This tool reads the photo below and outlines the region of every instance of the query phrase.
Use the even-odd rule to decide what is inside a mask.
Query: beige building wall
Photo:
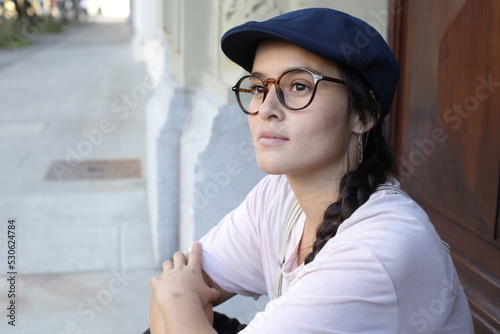
[[[242,201],[248,192],[264,175],[256,167],[245,115],[237,107],[231,88],[245,72],[227,59],[220,50],[220,39],[224,32],[234,26],[250,20],[263,20],[287,11],[309,7],[327,7],[344,11],[367,21],[383,35],[387,37],[388,0],[174,0],[134,0],[132,14],[135,34],[134,41],[134,50],[137,60],[145,62],[150,73],[156,80],[157,87],[147,106],[147,147],[148,199],[156,263],[160,263],[178,249],[185,250]],[[225,310],[244,321],[249,321],[254,313],[264,305],[265,299],[255,303],[235,299]]]

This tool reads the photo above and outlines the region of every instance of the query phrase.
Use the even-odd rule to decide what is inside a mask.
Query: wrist
[[[162,301],[158,301],[160,308],[165,315],[166,316],[171,315],[184,310],[188,308],[192,310],[198,309],[203,310],[203,306],[197,294],[192,292],[186,292],[175,292],[171,293],[164,297]]]
[[[213,333],[213,314],[207,315],[206,311],[199,298],[195,293],[185,292],[187,293],[173,293],[166,297],[160,308],[164,318],[166,328],[168,333]]]

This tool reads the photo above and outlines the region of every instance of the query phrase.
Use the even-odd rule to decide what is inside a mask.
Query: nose
[[[266,94],[262,103],[259,109],[259,114],[261,118],[266,119],[274,117],[279,119],[283,118],[284,114],[284,108],[281,103],[278,97],[277,93],[278,87],[278,83],[276,79],[270,78],[263,83],[266,89]],[[272,85],[276,86],[273,89]]]

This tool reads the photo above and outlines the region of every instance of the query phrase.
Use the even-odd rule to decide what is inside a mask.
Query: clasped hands
[[[212,305],[220,296],[219,291],[208,286],[204,280],[201,267],[202,257],[201,244],[197,242],[190,249],[187,256],[181,252],[176,252],[173,256],[173,260],[168,260],[163,263],[163,271],[159,277],[152,277],[149,282],[153,288],[154,295],[160,309],[167,321],[175,314],[179,315],[179,312],[186,312],[186,315],[198,308],[202,309],[211,325],[213,322],[213,316]]]

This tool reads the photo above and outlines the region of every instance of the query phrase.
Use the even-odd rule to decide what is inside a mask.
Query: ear
[[[357,112],[353,112],[351,116],[351,120],[350,124],[351,130],[354,133],[358,135],[368,132],[376,123],[376,121],[372,117],[368,117],[366,120],[362,121],[359,114]]]

